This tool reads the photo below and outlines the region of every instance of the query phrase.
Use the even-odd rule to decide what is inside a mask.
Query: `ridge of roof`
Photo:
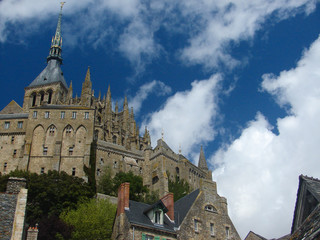
[[[174,208],[175,226],[178,227],[180,226],[190,209],[192,205],[198,196],[201,190],[197,189],[196,190],[185,196],[174,203]]]

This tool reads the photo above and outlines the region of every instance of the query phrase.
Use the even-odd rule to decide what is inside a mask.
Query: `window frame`
[[[4,129],[9,129],[10,127],[10,122],[8,121],[7,120],[4,124]]]

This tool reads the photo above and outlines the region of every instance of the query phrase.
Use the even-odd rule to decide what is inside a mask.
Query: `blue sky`
[[[218,184],[218,192],[228,199],[230,215],[242,238],[251,230],[268,238],[279,237],[290,232],[299,174],[320,177],[319,156],[319,140],[320,92],[320,55],[319,24],[320,18],[319,1],[309,0],[246,1],[236,0],[227,1],[183,0],[144,1],[136,0],[70,0],[64,6],[62,23],[64,76],[68,84],[72,81],[74,93],[80,95],[87,67],[91,68],[91,78],[96,96],[105,94],[110,84],[113,101],[122,106],[125,94],[134,110],[137,121],[142,131],[146,125],[151,133],[153,146],[163,130],[165,140],[177,153],[181,144],[182,153],[196,163],[202,144],[214,179]],[[13,99],[22,105],[24,89],[45,67],[51,39],[55,31],[60,5],[58,1],[42,2],[31,0],[2,0],[0,4],[0,77],[2,85],[0,92],[0,109],[4,107]]]

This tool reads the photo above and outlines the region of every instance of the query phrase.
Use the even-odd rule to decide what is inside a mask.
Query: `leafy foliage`
[[[62,211],[67,208],[74,209],[80,200],[91,198],[94,194],[91,187],[80,178],[71,176],[63,172],[59,173],[56,171],[49,171],[48,174],[39,174],[16,170],[4,176],[0,176],[0,183],[1,191],[5,191],[4,187],[6,184],[9,177],[24,177],[27,181],[28,195],[26,213],[27,211],[27,223],[34,225],[38,222],[40,226],[41,220],[55,216],[59,216]]]
[[[119,187],[122,183],[126,182],[130,182],[130,194],[129,198],[134,201],[145,202],[150,203],[156,201],[158,198],[158,193],[156,192],[149,193],[149,189],[143,185],[143,180],[141,176],[134,175],[131,171],[127,173],[123,172],[118,172],[112,179],[112,174],[111,169],[107,168],[105,172],[101,177],[99,182],[98,191],[108,195],[117,196]]]
[[[112,204],[107,200],[101,200],[91,199],[90,201],[79,204],[76,210],[65,211],[60,215],[61,219],[69,225],[73,226],[74,230],[72,233],[72,240],[88,240],[111,239],[112,230],[113,222],[116,212],[116,206]]]
[[[168,182],[169,192],[172,192],[174,195],[174,201],[176,201],[190,193],[191,189],[190,184],[189,186],[188,182],[183,179],[181,180],[176,176],[174,181],[170,179],[172,178],[168,177],[169,181]],[[169,177],[169,174],[168,175]]]
[[[90,152],[89,167],[88,167],[85,165],[84,164],[83,169],[88,178],[88,182],[89,184],[92,188],[95,193],[96,191],[96,181],[95,177],[96,169],[96,141],[94,141],[91,143]]]

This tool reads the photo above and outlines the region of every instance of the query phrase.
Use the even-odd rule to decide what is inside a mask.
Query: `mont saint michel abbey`
[[[113,108],[110,86],[105,97],[101,98],[94,95],[89,67],[82,83],[81,97],[73,97],[72,82],[68,85],[61,68],[62,61],[62,41],[61,28],[62,6],[55,34],[52,40],[47,61],[47,65],[35,79],[30,79],[30,84],[25,87],[25,93],[22,107],[13,100],[0,112],[0,174],[6,174],[16,169],[39,173],[46,173],[50,170],[63,171],[73,176],[88,179],[84,170],[85,166],[94,169],[97,181],[107,167],[111,168],[113,176],[120,171],[127,172],[131,171],[143,178],[143,183],[151,190],[158,191],[160,197],[168,194],[168,176],[173,179],[177,178],[186,180],[193,190],[203,189],[206,203],[212,202],[208,211],[215,209],[220,214],[221,227],[226,228],[232,239],[240,239],[227,213],[227,200],[217,194],[216,183],[212,181],[212,174],[207,165],[203,149],[200,149],[198,166],[194,165],[180,153],[175,153],[162,138],[157,141],[156,147],[152,148],[149,132],[146,128],[142,137],[134,116],[134,109],[129,109],[126,97],[121,108],[116,103]],[[93,162],[92,156],[96,156]],[[226,231],[222,228],[221,233]]]

